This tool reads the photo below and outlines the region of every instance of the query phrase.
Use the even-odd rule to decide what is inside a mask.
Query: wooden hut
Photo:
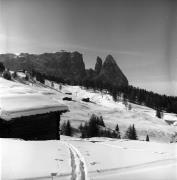
[[[10,88],[8,83],[5,84],[6,88],[2,87],[2,83],[0,86],[0,138],[18,138],[26,140],[45,140],[56,139],[56,140],[60,139],[59,128],[60,130],[60,117],[62,113],[68,111],[68,107],[59,103],[46,95],[41,94],[38,92],[33,92],[31,88],[32,94],[29,88],[25,89],[26,87],[21,86],[17,83],[10,83]],[[11,86],[14,85],[14,88]],[[1,84],[1,78],[0,81]]]

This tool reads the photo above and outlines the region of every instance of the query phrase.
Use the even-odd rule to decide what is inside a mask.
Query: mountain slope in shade
[[[39,72],[48,76],[54,76],[59,78],[63,78],[64,80],[77,81],[81,80],[86,74],[85,69],[85,63],[84,65],[82,54],[81,54],[77,52],[71,52],[73,53],[63,51],[62,52],[52,53],[46,53],[38,55],[32,54],[23,53],[18,56],[0,55],[0,61],[4,63],[6,67],[12,70],[16,70],[23,69],[30,71],[34,70]]]
[[[78,52],[72,52],[60,51],[62,52],[50,53],[45,53],[37,55],[35,54],[21,53],[19,56],[11,54],[0,54],[0,62],[3,62],[5,66],[11,70],[19,70],[23,69],[29,71],[36,71],[46,75],[47,76],[52,76],[63,79],[66,81],[75,82],[79,82],[86,79],[92,80],[96,80],[100,81],[104,83],[108,83],[117,86],[124,86],[128,85],[128,80],[122,72],[111,55],[108,55],[104,63],[102,63],[102,59],[98,56],[97,58],[94,71],[93,69],[86,70],[82,54]]]

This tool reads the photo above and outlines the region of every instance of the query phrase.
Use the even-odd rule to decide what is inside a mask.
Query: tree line
[[[122,97],[123,101],[128,101],[136,104],[143,105],[155,109],[155,110],[164,111],[171,113],[177,113],[177,97],[173,96],[161,95],[157,93],[151,92],[153,91],[148,91],[144,89],[137,88],[130,85],[126,86],[113,86],[112,84],[108,83],[98,82],[100,81],[86,79],[86,80],[82,82],[82,85],[88,89],[92,89],[102,91],[106,90],[107,91],[108,91],[113,98],[114,101],[119,101],[119,98]]]

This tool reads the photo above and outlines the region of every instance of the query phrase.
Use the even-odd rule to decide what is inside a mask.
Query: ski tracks
[[[88,180],[87,168],[85,160],[81,153],[78,150],[78,149],[71,144],[66,142],[61,142],[66,146],[67,146],[70,152],[71,160],[71,167],[72,169],[71,180]]]

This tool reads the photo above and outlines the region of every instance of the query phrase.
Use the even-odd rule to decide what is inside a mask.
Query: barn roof
[[[37,90],[29,86],[24,85],[19,83],[17,83],[0,78],[0,118],[6,120],[10,120],[14,118],[25,116],[29,116],[38,114],[42,114],[46,113],[59,111],[63,112],[68,111],[68,107],[59,102],[52,99],[52,96],[48,96],[43,94]]]

